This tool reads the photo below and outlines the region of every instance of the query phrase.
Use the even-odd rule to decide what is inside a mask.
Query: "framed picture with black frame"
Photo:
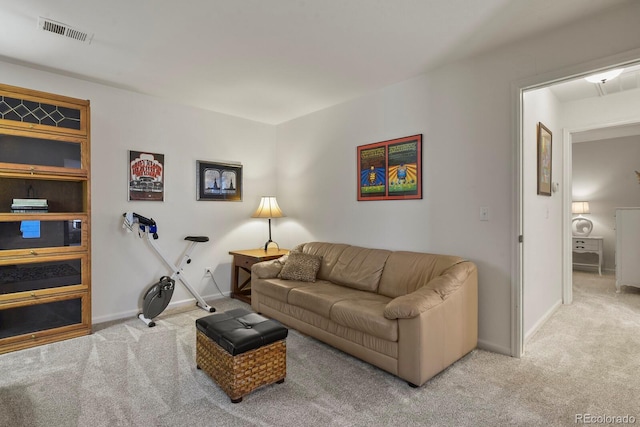
[[[198,160],[196,163],[196,190],[197,200],[224,201],[242,201],[242,166],[240,163],[228,162],[216,162],[202,161]]]

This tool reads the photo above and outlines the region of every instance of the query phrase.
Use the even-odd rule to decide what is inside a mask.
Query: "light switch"
[[[489,219],[489,208],[487,207],[480,207],[480,220],[483,221],[488,221]]]

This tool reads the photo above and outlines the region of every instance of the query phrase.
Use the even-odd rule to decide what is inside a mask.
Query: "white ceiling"
[[[496,47],[635,0],[182,0],[0,0],[0,59],[180,102],[185,104],[267,123],[276,124],[325,108],[391,84],[414,77],[448,61]],[[39,16],[48,18],[94,35],[90,44],[39,30],[37,25]]]
[[[625,66],[622,73],[619,76],[605,82],[593,83],[587,81],[582,77],[571,79],[567,81],[549,86],[549,88],[556,98],[562,103],[577,101],[590,98],[604,97],[627,91],[636,90],[640,90],[640,64],[634,64],[631,66]],[[628,123],[630,124],[612,125],[585,131],[572,133],[572,142],[575,143],[593,141],[600,141],[623,137],[640,135],[640,123]]]
[[[621,92],[640,88],[640,65],[636,65],[623,67],[623,71],[619,76],[602,83],[592,83],[587,81],[583,78],[578,78],[554,85],[549,87],[558,100],[562,103],[574,101],[587,98],[606,96]]]

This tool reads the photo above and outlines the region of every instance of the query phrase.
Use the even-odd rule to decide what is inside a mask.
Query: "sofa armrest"
[[[276,278],[282,269],[289,255],[285,255],[281,257],[273,260],[260,262],[252,265],[251,270],[251,274],[255,276],[260,279],[269,279]]]
[[[478,278],[476,266],[470,262],[464,262],[454,267],[453,276],[467,278],[452,291],[450,287],[432,289],[440,295],[441,302],[412,318],[401,318],[397,319],[399,336],[398,345],[398,376],[415,385],[420,385],[472,350],[477,346],[478,314]],[[428,282],[429,287],[438,283]]]
[[[389,320],[405,318],[406,319],[415,317],[441,303],[453,292],[461,287],[468,278],[475,270],[475,264],[465,261],[463,261],[452,266],[446,270],[439,276],[433,279],[424,286],[409,294],[397,297],[389,302],[384,309],[384,316]]]
[[[384,310],[384,317],[391,320],[403,318],[413,318],[435,306],[443,302],[439,294],[432,289],[423,287],[411,293],[403,296],[397,297],[390,301],[386,306]]]

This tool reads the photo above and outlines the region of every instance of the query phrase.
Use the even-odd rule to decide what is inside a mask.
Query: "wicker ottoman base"
[[[241,402],[243,396],[264,385],[284,382],[286,374],[286,343],[284,339],[244,353],[233,356],[199,330],[197,330],[196,345],[196,361],[197,367],[207,373],[222,389],[230,398],[233,403]]]

